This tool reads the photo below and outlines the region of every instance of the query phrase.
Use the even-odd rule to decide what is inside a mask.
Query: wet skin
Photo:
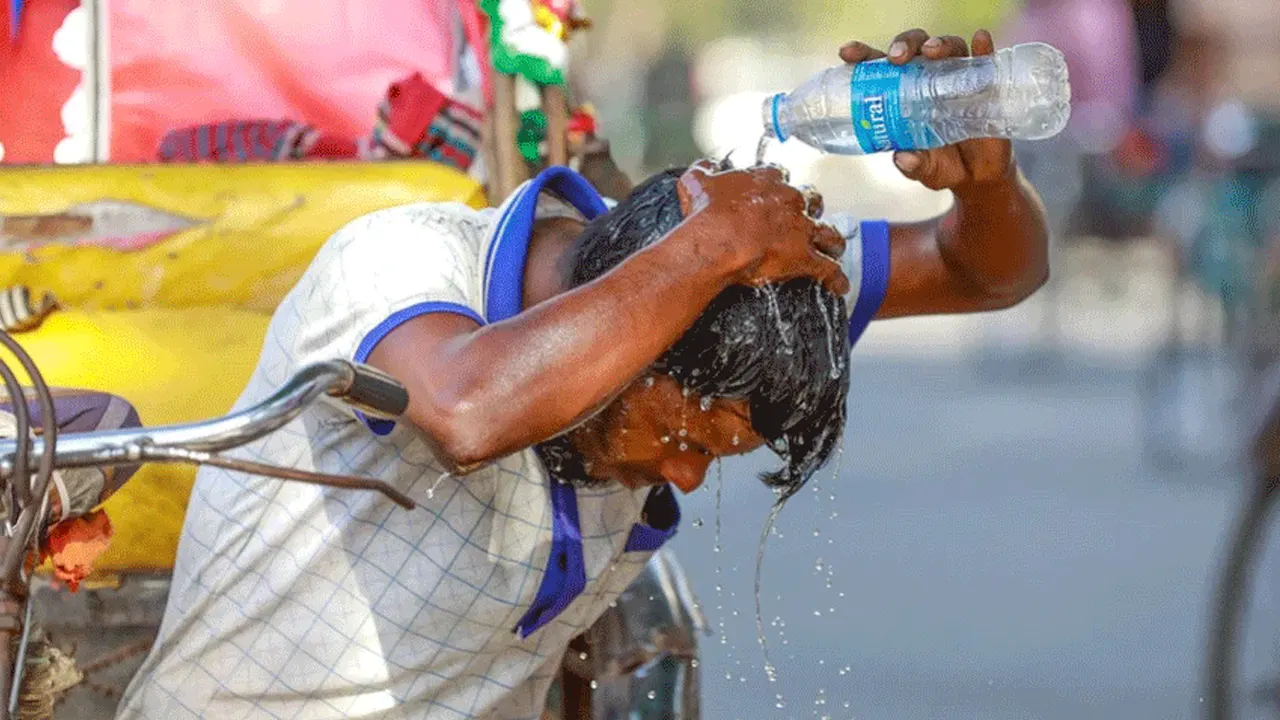
[[[706,163],[689,169],[678,185],[685,220],[669,234],[591,283],[565,292],[558,261],[576,229],[572,224],[538,224],[526,269],[526,310],[512,319],[482,327],[462,315],[438,313],[417,317],[394,330],[376,347],[368,360],[407,384],[412,399],[406,416],[424,432],[440,460],[461,474],[572,429],[574,441],[593,471],[632,486],[669,480],[682,489],[696,487],[710,460],[706,454],[661,443],[662,435],[679,426],[685,398],[658,383],[655,391],[636,384],[722,290],[732,285],[756,285],[812,276],[840,295],[848,286],[834,259],[843,249],[843,240],[809,215],[820,200],[794,189],[776,167],[720,171]],[[940,222],[892,226],[889,288],[877,318],[1009,308],[1031,294],[1047,279],[1047,232],[1039,199],[1018,171],[1008,141],[974,140],[934,150],[894,155],[901,172],[931,188],[952,190],[957,206]],[[760,438],[741,433],[739,446],[722,446],[718,423],[747,422],[724,400],[702,421],[695,401],[688,431],[710,455],[741,453],[760,445]],[[958,37],[930,38],[923,30],[910,30],[891,41],[889,61],[901,65],[920,55],[931,59],[969,54],[969,46]],[[839,50],[843,61],[854,63],[885,56],[865,43],[850,43]],[[994,52],[991,36],[982,30],[972,38],[975,55]]]

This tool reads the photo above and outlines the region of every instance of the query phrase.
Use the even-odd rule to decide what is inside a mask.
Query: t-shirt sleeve
[[[379,211],[350,222],[328,241],[274,316],[267,339],[289,354],[293,370],[310,363],[339,358],[365,362],[378,343],[401,324],[427,313],[447,312],[462,315],[483,324],[478,245],[485,232],[472,211],[429,205],[415,205]],[[376,434],[389,434],[395,423],[375,420],[365,420]]]
[[[846,298],[850,311],[849,334],[851,347],[856,344],[882,305],[888,289],[889,269],[889,224],[883,220],[860,220],[844,214],[833,214],[826,219],[846,238],[846,247],[842,262],[846,274],[850,281],[850,291]]]

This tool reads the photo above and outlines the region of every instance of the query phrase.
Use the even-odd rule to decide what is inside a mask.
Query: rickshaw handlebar
[[[394,419],[406,410],[409,398],[407,391],[397,380],[369,366],[343,360],[329,360],[304,367],[270,396],[256,405],[217,419],[187,424],[92,432],[59,434],[52,466],[59,469],[133,464],[149,461],[179,460],[193,455],[215,453],[241,446],[269,434],[287,424],[323,395],[338,398],[354,409],[379,418]],[[12,475],[17,449],[17,440],[0,440],[0,478]],[[27,454],[33,466],[43,457],[45,445],[42,438],[32,440]]]

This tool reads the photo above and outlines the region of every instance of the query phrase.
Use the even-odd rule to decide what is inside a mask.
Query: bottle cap
[[[778,93],[765,100],[763,109],[764,111],[764,123],[767,129],[772,132],[774,138],[781,142],[787,141],[787,137],[782,130],[779,116],[781,103],[785,97],[785,93]]]

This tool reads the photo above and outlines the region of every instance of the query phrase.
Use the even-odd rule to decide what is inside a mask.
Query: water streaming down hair
[[[849,384],[847,318],[846,303],[810,278],[801,278],[762,288],[732,286],[717,296],[692,326],[658,362],[655,369],[668,374],[691,391],[705,397],[745,399],[749,405],[752,427],[785,462],[781,469],[763,474],[761,479],[777,491],[781,500],[791,497],[828,460],[843,434]],[[573,288],[598,278],[631,255],[659,240],[684,219],[676,189],[682,170],[670,170],[646,180],[612,210],[588,224],[564,258],[562,269]]]

